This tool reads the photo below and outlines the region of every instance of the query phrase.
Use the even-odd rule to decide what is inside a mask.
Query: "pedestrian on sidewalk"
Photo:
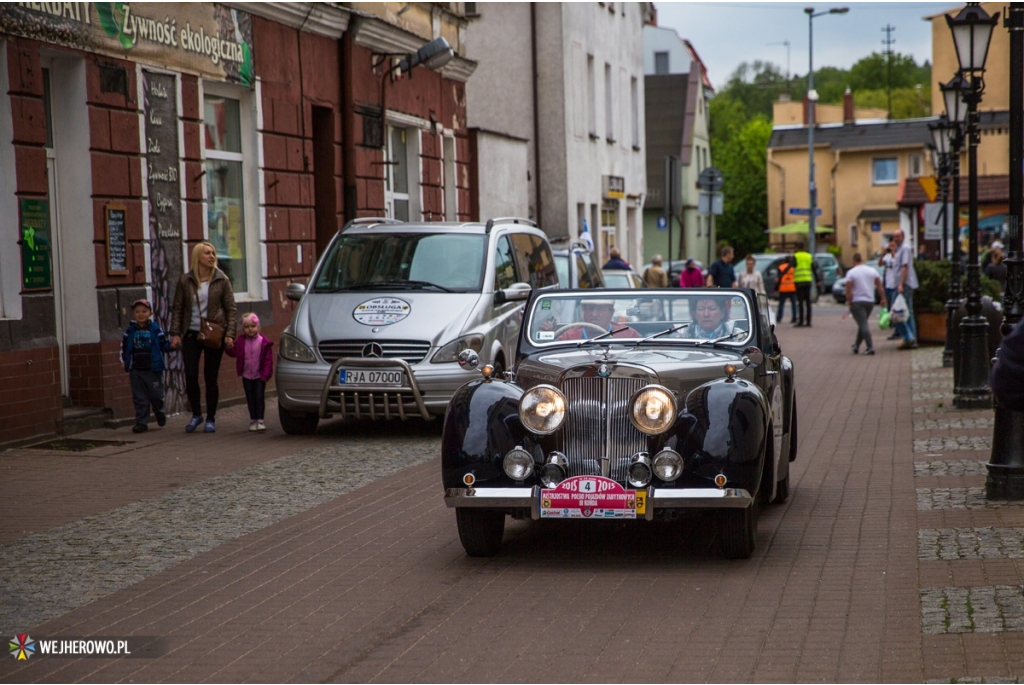
[[[685,267],[680,274],[679,288],[698,288],[704,286],[704,281],[701,269],[697,267],[694,259],[690,258],[686,260]]]
[[[622,259],[620,250],[616,247],[612,247],[609,252],[609,260],[601,268],[605,270],[631,270],[632,268],[629,263]]]
[[[710,287],[729,288],[733,288],[737,287],[737,280],[734,267],[731,263],[734,255],[734,251],[732,247],[726,246],[720,250],[720,258],[712,264],[708,272],[706,285]]]
[[[1024,412],[1024,319],[1015,326],[1011,334],[1002,339],[996,363],[992,369],[990,377],[990,385],[994,397],[999,407],[1018,412]]]
[[[795,327],[811,327],[811,293],[812,283],[817,283],[819,291],[823,288],[823,282],[818,265],[811,254],[802,247],[794,255],[794,277],[799,315]]]
[[[794,264],[792,257],[787,257],[785,261],[778,266],[778,280],[776,288],[779,295],[779,305],[776,319],[780,323],[782,322],[784,315],[785,304],[787,300],[791,303],[791,323],[795,325],[798,319],[797,312],[797,304],[796,287],[793,276]]]
[[[235,358],[237,375],[242,379],[250,416],[249,431],[265,431],[265,388],[273,373],[273,364],[272,341],[262,335],[258,316],[251,312],[243,315],[243,335],[233,347],[226,350],[227,355]]]
[[[913,295],[919,284],[913,264],[914,254],[910,247],[904,242],[905,238],[902,230],[898,229],[893,233],[893,241],[896,245],[893,255],[893,269],[896,275],[896,290],[897,296],[902,294],[907,305],[907,313],[902,332],[904,340],[897,349],[913,349],[918,347],[916,325],[913,306]],[[890,303],[890,311],[892,311],[892,303]]]
[[[129,377],[136,417],[136,424],[131,431],[138,434],[147,431],[151,406],[158,425],[162,427],[166,424],[162,375],[166,367],[163,355],[171,351],[171,346],[158,322],[152,319],[152,308],[146,299],[138,299],[132,305],[133,319],[123,336],[121,347],[121,361]]]
[[[856,252],[853,256],[854,266],[846,273],[846,299],[848,308],[858,326],[857,334],[852,348],[853,354],[858,354],[860,345],[862,341],[866,343],[865,355],[874,355],[875,352],[868,322],[874,305],[876,291],[881,302],[885,302],[885,293],[882,280],[874,269],[865,265],[861,254]]]
[[[739,275],[738,282],[738,287],[752,289],[758,294],[766,294],[762,273],[756,270],[756,260],[753,255],[748,255],[745,260],[746,270]]]
[[[201,410],[201,393],[199,381],[200,356],[203,360],[203,372],[206,389],[207,411],[204,433],[215,433],[215,416],[219,399],[218,376],[224,349],[233,347],[237,324],[237,311],[230,279],[217,266],[216,248],[212,243],[204,241],[197,244],[192,250],[190,271],[182,275],[178,283],[172,305],[172,323],[170,331],[172,348],[182,348],[186,383],[186,394],[193,414],[185,430],[191,434],[204,420]],[[221,324],[225,332],[223,344],[218,347],[208,347],[198,338],[203,319]]]
[[[891,309],[896,296],[897,275],[893,267],[893,255],[896,247],[895,242],[890,240],[884,252],[881,253],[878,260],[878,265],[884,268],[883,282],[886,296],[884,302],[886,307]],[[897,323],[893,325],[893,332],[888,336],[887,340],[896,340],[903,337],[902,330],[903,323]]]
[[[669,285],[669,278],[667,273],[662,266],[663,261],[661,254],[656,254],[652,257],[651,266],[644,271],[643,278],[646,285],[651,288],[667,288]]]

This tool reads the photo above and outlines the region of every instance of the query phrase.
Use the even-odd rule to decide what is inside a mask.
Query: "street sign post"
[[[810,208],[804,208],[792,207],[788,209],[788,214],[792,215],[803,216],[810,216]],[[815,216],[821,216],[823,210],[819,207],[820,208],[815,208]]]
[[[723,200],[720,191],[724,184],[724,175],[720,169],[713,167],[707,167],[701,173],[698,180],[698,184],[702,192],[699,199],[698,213],[702,213],[707,216],[708,226],[708,246],[707,263],[711,264],[714,245],[714,216],[722,214]]]

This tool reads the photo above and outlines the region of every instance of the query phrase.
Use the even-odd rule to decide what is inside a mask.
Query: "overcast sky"
[[[847,5],[851,9],[846,15],[827,15],[814,19],[814,67],[833,66],[847,68],[859,59],[874,51],[883,52],[884,27],[889,24],[895,27],[893,51],[913,55],[918,63],[931,59],[931,27],[922,17],[955,7],[957,3],[913,2],[839,2],[835,3],[739,2],[656,2],[659,26],[676,29],[680,36],[690,40],[707,66],[713,85],[721,89],[738,64],[759,59],[777,63],[785,73],[787,56],[785,45],[772,43],[790,42],[790,73],[806,74],[808,69],[808,20],[803,8],[813,6],[819,11]]]

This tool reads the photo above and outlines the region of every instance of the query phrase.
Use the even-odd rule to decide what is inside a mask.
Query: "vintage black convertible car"
[[[446,415],[442,444],[442,474],[446,505],[455,509],[460,539],[469,556],[494,556],[501,546],[505,517],[543,519],[674,519],[685,511],[715,510],[723,553],[729,558],[747,558],[754,550],[759,505],[787,500],[790,464],[797,452],[797,422],[793,364],[781,351],[769,321],[767,299],[748,290],[704,289],[635,291],[546,291],[533,293],[525,309],[514,367],[504,378],[496,378],[489,367],[455,393]],[[459,358],[465,368],[480,365],[474,351],[466,350]]]

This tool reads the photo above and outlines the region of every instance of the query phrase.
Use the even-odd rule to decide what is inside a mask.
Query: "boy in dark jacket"
[[[134,320],[127,329],[122,339],[121,360],[125,369],[129,373],[137,424],[132,429],[135,434],[148,430],[149,414],[151,405],[159,426],[166,425],[166,416],[164,412],[164,392],[161,377],[166,367],[163,354],[171,351],[170,344],[158,323],[151,318],[152,310],[147,300],[141,299],[133,302],[132,311]]]

